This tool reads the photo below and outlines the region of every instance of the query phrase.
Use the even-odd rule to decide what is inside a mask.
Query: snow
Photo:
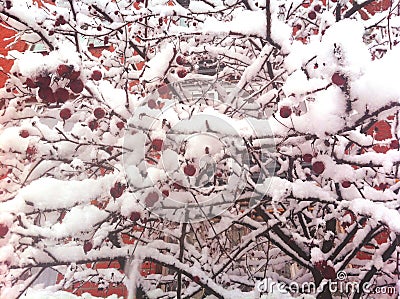
[[[316,264],[317,262],[325,260],[325,256],[321,250],[317,247],[313,247],[312,249],[311,247],[311,263]]]
[[[87,179],[80,181],[68,181],[60,180],[48,177],[43,177],[36,180],[27,186],[20,189],[17,196],[26,202],[30,203],[35,207],[41,209],[49,208],[53,209],[62,208],[69,208],[82,203],[87,203],[94,199],[98,199],[109,190],[113,177],[111,174],[102,178],[96,179]]]
[[[61,291],[55,291],[57,292],[50,291],[31,288],[29,288],[26,292],[21,298],[32,299],[97,299],[101,297],[92,296],[92,295],[88,293],[85,293],[80,296],[75,295],[69,292]],[[114,299],[123,298],[116,295],[111,295],[107,297],[103,297],[103,298],[110,299]]]
[[[302,70],[297,70],[288,76],[282,88],[282,89],[287,96],[294,94],[304,94],[321,88],[326,86],[326,82],[322,79],[312,78],[308,80],[305,74]]]
[[[346,19],[332,25],[326,31],[319,46],[320,52],[317,59],[318,64],[323,65],[325,62],[324,70],[329,75],[329,71],[333,73],[335,69],[340,68],[347,75],[351,77],[358,77],[365,69],[371,60],[369,51],[363,40],[364,28],[362,24],[354,20]],[[339,54],[334,53],[335,48],[340,50]],[[346,35],[342,33],[346,31]]]
[[[8,53],[9,58],[13,58],[16,59],[11,71],[16,71],[20,72],[24,76],[33,79],[38,75],[42,73],[55,72],[58,66],[61,64],[73,65],[75,69],[79,69],[79,64],[80,60],[78,55],[72,45],[68,43],[63,43],[59,45],[59,50],[49,52],[49,55],[44,56],[40,53],[35,53],[30,51],[22,52],[17,51],[13,50]]]
[[[0,146],[1,163],[0,180],[0,232],[0,284],[2,298],[16,298],[30,281],[21,276],[25,269],[50,267],[65,277],[61,282],[44,290],[44,285],[29,288],[24,298],[79,298],[72,294],[56,291],[90,279],[102,286],[120,280],[130,288],[140,285],[152,297],[176,297],[176,292],[157,287],[177,281],[171,273],[140,276],[139,266],[146,259],[183,272],[182,297],[191,297],[205,285],[224,298],[292,298],[295,294],[280,293],[260,294],[255,288],[262,279],[285,283],[312,281],[312,264],[330,257],[322,248],[325,241],[334,236],[333,252],[339,248],[338,256],[328,261],[336,268],[343,266],[360,278],[374,264],[381,272],[377,282],[395,283],[393,256],[386,261],[381,256],[390,243],[372,249],[360,244],[373,255],[372,261],[363,261],[357,256],[342,265],[353,248],[374,228],[385,224],[391,232],[389,240],[400,231],[398,166],[400,155],[394,145],[384,154],[373,151],[379,146],[390,146],[399,133],[397,114],[400,96],[396,69],[400,56],[396,26],[399,22],[398,12],[393,11],[389,44],[387,26],[366,28],[387,17],[387,12],[377,14],[364,22],[359,15],[336,22],[334,5],[329,4],[311,23],[307,14],[317,3],[305,8],[300,1],[271,1],[271,36],[267,36],[266,1],[191,1],[188,9],[166,0],[151,0],[147,2],[94,0],[75,1],[73,14],[68,1],[56,0],[60,7],[45,3],[45,9],[24,1],[13,1],[13,7],[0,12],[14,14],[28,25],[3,18],[4,22],[18,30],[18,37],[32,42],[40,39],[39,32],[56,48],[47,55],[9,50],[7,58],[15,61],[6,88],[0,88],[0,96],[7,106],[1,109]],[[61,86],[68,88],[69,80],[54,74],[59,64],[69,64],[79,71],[86,87],[85,92],[72,94],[65,103],[34,103],[38,90],[25,86],[25,79],[49,73],[53,90]],[[379,120],[387,120],[392,137],[376,141],[368,126]],[[96,261],[132,258],[131,269],[94,268]],[[87,37],[101,45],[107,36],[112,48],[88,50]],[[99,106],[106,111],[105,117],[97,120],[99,128],[89,128],[87,124],[97,118],[92,112]],[[218,72],[204,75],[200,60],[218,64]],[[352,228],[344,227],[345,221],[359,227],[351,243],[341,245]],[[175,88],[168,96],[155,91],[168,80]],[[334,73],[343,74],[346,82],[342,87],[331,81]],[[70,108],[74,115],[63,122],[59,114],[61,108]],[[336,235],[327,229],[329,219],[338,219]],[[290,106],[292,114],[285,118],[278,113],[282,106]],[[100,70],[104,77],[99,82],[91,79],[92,70]],[[326,168],[321,174],[312,169],[315,162],[322,162]],[[193,164],[196,169],[194,177],[184,173],[185,166]],[[61,14],[69,23],[58,27],[54,22]],[[257,206],[272,219],[262,219],[254,211]],[[178,78],[177,71],[184,68],[188,73],[185,78]],[[161,150],[152,143],[156,138],[164,141]],[[110,191],[119,185],[125,190],[120,195]],[[84,251],[84,243],[91,242],[93,249]],[[27,139],[20,136],[21,129],[29,132]],[[179,65],[178,55],[185,58],[185,65]],[[243,284],[254,291],[241,292]],[[365,225],[354,224],[366,216]],[[148,104],[149,98],[157,102],[156,107]],[[184,234],[182,221],[189,221]],[[210,87],[218,89],[216,93],[207,93]],[[342,184],[346,179],[351,183],[349,188]],[[310,163],[303,155],[312,154]],[[293,28],[302,25],[295,35]],[[135,55],[139,48],[144,55]],[[206,91],[206,100],[199,94]],[[303,254],[294,250],[294,243]]]
[[[158,53],[150,60],[146,66],[142,79],[145,82],[153,83],[154,82],[158,82],[162,79],[168,68],[169,64],[172,59],[174,55],[174,49],[172,44],[168,44],[165,48],[161,49],[159,53]]]
[[[392,102],[398,103],[400,96],[400,92],[397,86],[397,82],[395,79],[395,73],[396,69],[391,66],[395,65],[400,60],[400,46],[396,46],[381,59],[373,61],[356,82],[353,83],[352,88],[352,93],[353,97],[359,99],[355,104],[357,110],[362,113],[367,106],[372,111],[374,111],[380,107],[388,104]]]
[[[343,202],[342,205],[344,207],[348,207],[352,210],[357,212],[357,213],[371,217],[377,221],[380,221],[388,226],[391,231],[398,233],[400,232],[400,213],[396,210],[385,205],[385,204],[378,202],[374,202],[370,200],[361,198],[355,198],[348,202]]]
[[[217,34],[237,33],[247,35],[255,35],[261,37],[265,37],[266,33],[265,34],[266,23],[265,16],[262,11],[251,11],[245,10],[234,14],[231,22],[223,22],[218,20],[214,18],[207,18],[201,26],[202,32],[208,34]],[[243,24],[247,24],[247,26],[243,26]]]

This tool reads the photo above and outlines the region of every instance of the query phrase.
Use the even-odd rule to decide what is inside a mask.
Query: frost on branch
[[[174,1],[126,1],[75,0],[37,1],[0,0],[1,27],[15,30],[6,57],[13,65],[0,92],[1,133],[0,206],[0,298],[17,298],[24,292],[46,286],[37,284],[46,271],[55,271],[57,278],[45,292],[64,290],[79,292],[79,285],[90,280],[101,290],[124,284],[130,291],[146,293],[156,298],[190,298],[200,294],[226,298],[258,297],[256,283],[264,279],[282,283],[309,282],[321,285],[340,271],[346,271],[349,281],[380,286],[394,286],[398,280],[399,206],[399,90],[396,69],[400,56],[398,2],[392,2],[379,12],[372,12],[370,2],[322,1],[190,1],[188,6]],[[151,262],[159,268],[156,274],[140,275],[143,262]],[[197,98],[182,88],[186,84],[204,92],[207,97]],[[333,296],[329,289],[323,286],[315,296],[326,299]],[[355,299],[363,296],[362,289],[348,296]],[[25,45],[26,52],[12,49],[15,44]],[[100,267],[105,262],[114,262],[114,267]],[[197,138],[204,130],[213,136]]]

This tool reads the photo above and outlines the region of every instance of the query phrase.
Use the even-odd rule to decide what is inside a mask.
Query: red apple
[[[351,182],[347,180],[344,181],[343,180],[341,184],[343,188],[349,188],[351,186]]]
[[[117,181],[111,189],[110,188],[110,193],[113,198],[117,198],[121,197],[125,189],[125,186],[118,182]]]
[[[92,250],[93,246],[92,242],[91,241],[87,241],[87,239],[84,243],[83,249],[86,255],[87,251],[88,252]]]
[[[335,85],[339,86],[343,86],[346,82],[346,78],[342,75],[339,73],[334,73],[332,76],[331,80]]]
[[[43,76],[38,76],[35,81],[36,85],[40,87],[48,87],[50,85],[51,81],[51,80],[50,76],[46,75],[41,75]]]
[[[98,119],[100,119],[104,117],[105,116],[105,112],[104,109],[100,108],[101,107],[97,107],[96,109],[95,107],[93,114],[94,112],[94,116]]]
[[[72,69],[72,66],[67,66],[69,65],[61,64],[63,65],[59,65],[57,69],[57,73],[60,77],[64,77],[71,73]]]
[[[68,100],[69,96],[69,93],[67,89],[63,88],[58,88],[54,93],[55,98],[57,101],[58,102],[63,103]]]
[[[8,0],[4,3],[6,4],[5,7],[7,9],[11,9],[12,7],[12,2],[9,0]]]
[[[316,161],[316,162],[312,164],[312,169],[314,173],[318,174],[318,175],[323,173],[325,169],[325,166],[323,162],[321,161]]]
[[[323,260],[324,261],[319,261],[314,265],[316,269],[320,272],[323,277],[323,278],[332,280],[336,279],[336,272],[334,268],[332,266],[328,265],[327,261]]]
[[[314,155],[307,153],[309,154],[304,154],[303,157],[303,161],[307,163],[311,163],[313,156]]]
[[[84,86],[83,82],[79,79],[74,79],[76,80],[72,80],[69,84],[70,89],[75,93],[79,93],[83,91]]]
[[[380,183],[378,187],[380,190],[385,190],[390,186],[386,183]]]
[[[152,148],[157,151],[161,151],[163,144],[163,140],[159,139],[154,139],[152,142]]]
[[[76,80],[78,79],[80,75],[80,71],[73,71],[69,74],[68,78],[71,80]]]
[[[177,56],[176,61],[178,65],[182,65],[186,63],[186,59],[182,56]]]
[[[68,108],[63,108],[60,112],[60,117],[64,120],[65,120],[69,119],[72,115],[71,110]]]
[[[399,142],[396,138],[395,140],[392,140],[390,144],[390,148],[393,149],[398,149],[399,147]]]
[[[96,81],[98,81],[102,79],[102,75],[101,71],[97,70],[94,70],[92,73],[91,78]]]
[[[30,88],[35,88],[37,87],[36,83],[32,80],[33,79],[27,78],[25,82],[25,85]]]
[[[316,19],[317,16],[315,11],[310,11],[308,14],[309,19],[313,20]]]
[[[57,21],[58,21],[60,25],[65,25],[66,24],[66,20],[65,20],[64,16],[60,15],[57,19]]]
[[[313,7],[314,11],[319,12],[321,11],[321,5],[318,4]]]
[[[4,238],[7,234],[9,230],[8,226],[2,223],[0,225],[0,238]]]
[[[22,138],[26,138],[30,136],[28,135],[30,135],[28,130],[21,130],[19,134]]]
[[[38,93],[39,98],[40,98],[46,103],[52,103],[56,102],[52,89],[49,87],[44,86],[39,88]]]
[[[131,221],[136,222],[140,219],[141,215],[140,212],[135,211],[131,213],[130,218]]]
[[[185,69],[181,69],[179,70],[178,70],[177,74],[179,78],[182,78],[186,77],[187,73],[187,70]]]
[[[292,111],[290,107],[288,106],[282,106],[280,109],[280,116],[283,118],[288,118],[292,113]]]
[[[122,130],[125,126],[124,122],[119,122],[117,123],[116,124],[117,128],[121,130]]]
[[[110,191],[110,195],[114,198],[119,198],[122,194],[117,188],[113,187],[111,187]]]
[[[184,169],[184,173],[188,176],[194,176],[195,172],[196,174],[196,169],[194,165],[190,164],[189,164],[185,166]]]
[[[98,122],[95,120],[93,120],[89,122],[88,125],[89,127],[92,131],[98,128],[99,126]]]

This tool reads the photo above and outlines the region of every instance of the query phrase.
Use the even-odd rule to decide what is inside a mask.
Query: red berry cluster
[[[177,56],[176,59],[176,63],[183,67],[178,68],[177,73],[178,77],[181,78],[185,78],[188,73],[186,69],[183,66],[187,64],[187,61],[185,57],[183,56]]]
[[[103,108],[99,107],[98,107],[93,110],[93,114],[95,118],[94,120],[89,121],[88,126],[92,131],[96,130],[99,126],[99,124],[98,120],[99,120],[105,117],[106,113],[106,112]],[[120,130],[120,123],[117,123],[117,126]],[[124,124],[122,122],[122,128]]]
[[[176,62],[178,65],[182,65],[187,64],[187,61],[184,56],[177,56],[176,58]]]
[[[80,72],[74,70],[72,66],[63,64],[58,66],[56,73],[51,76],[51,74],[44,74],[40,75],[33,79],[28,77],[25,82],[25,85],[29,88],[33,89],[38,88],[38,96],[43,102],[48,104],[53,103],[64,103],[69,99],[70,95],[69,89],[73,93],[78,94],[82,92],[84,88],[83,82],[80,78]],[[54,92],[52,87],[51,89],[52,78],[55,82],[61,79],[67,79],[69,83],[62,87],[58,87]]]
[[[54,25],[56,26],[54,27],[57,27],[61,25],[65,25],[66,24],[66,20],[65,20],[64,16],[60,15],[56,20]]]

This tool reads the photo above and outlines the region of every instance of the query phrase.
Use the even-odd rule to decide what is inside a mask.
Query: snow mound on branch
[[[360,99],[354,104],[360,112],[364,111],[366,105],[371,110],[375,110],[382,106],[390,103],[391,102],[398,102],[400,97],[400,90],[398,86],[398,69],[395,67],[400,59],[400,47],[396,46],[381,59],[373,61],[365,72],[357,81],[353,83],[351,91],[354,97]]]
[[[167,44],[164,49],[163,49],[158,53],[147,63],[143,76],[143,81],[152,83],[154,82],[158,83],[163,78],[167,71],[169,64],[172,59],[174,55],[174,49],[172,44]]]
[[[217,20],[213,18],[207,18],[202,27],[202,32],[207,33],[214,33],[221,34],[234,33],[246,35],[255,35],[261,37],[266,37],[266,21],[265,14],[261,11],[241,11],[240,13],[236,14],[230,22],[225,22]],[[247,26],[243,26],[244,23]]]
[[[46,177],[41,178],[33,182],[29,185],[21,189],[18,194],[25,201],[33,204],[37,208],[51,208],[55,209],[60,208],[67,208],[75,205],[79,203],[88,202],[93,199],[100,197],[108,192],[113,180],[113,176],[109,175],[96,179],[88,179],[80,181],[67,181]]]
[[[359,75],[368,65],[371,60],[368,48],[363,40],[364,29],[361,23],[354,20],[343,20],[328,28],[319,45],[319,54],[318,61],[321,66],[324,62],[325,64],[324,70],[333,72],[337,67],[341,67],[345,73],[351,76],[354,75]]]
[[[85,293],[80,296],[77,296],[71,293],[66,292],[62,291],[52,292],[48,290],[38,290],[30,288],[29,288],[24,296],[20,297],[22,298],[31,299],[76,299],[80,298],[85,299],[96,299],[101,297],[95,297],[88,293]],[[111,295],[105,298],[108,299],[114,299],[123,298],[116,295]]]
[[[364,214],[384,223],[389,227],[391,231],[398,233],[400,232],[400,213],[393,209],[387,207],[382,203],[377,203],[367,199],[360,198],[356,198],[349,202],[344,202],[342,206],[348,206],[352,211],[356,211],[360,214]]]
[[[15,59],[11,72],[20,72],[23,76],[33,78],[38,75],[42,72],[55,72],[57,68],[60,64],[67,64],[72,65],[76,68],[80,66],[80,60],[79,56],[76,52],[76,50],[71,44],[65,43],[61,43],[58,50],[52,51],[49,54],[45,56],[40,53],[37,53],[29,51],[24,52],[14,51],[14,50],[9,52],[9,59]]]

